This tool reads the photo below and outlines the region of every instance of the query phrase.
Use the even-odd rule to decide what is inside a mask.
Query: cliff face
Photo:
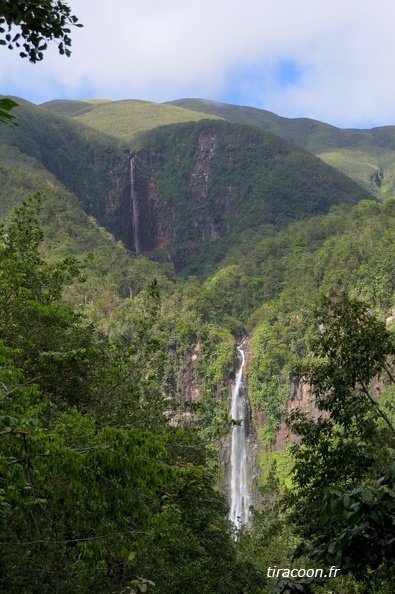
[[[294,380],[291,384],[291,390],[285,406],[286,410],[285,414],[285,418],[295,410],[299,410],[303,413],[307,413],[311,419],[317,420],[319,416],[328,417],[328,413],[324,411],[319,411],[315,405],[315,398],[312,393],[310,385],[304,382]],[[275,435],[274,450],[278,451],[282,451],[286,448],[288,444],[297,440],[296,435],[291,435],[283,420]],[[377,398],[379,395],[383,386],[379,378],[375,376],[371,381],[369,387],[373,397]],[[264,423],[264,416],[257,421],[259,427],[259,422]]]
[[[177,270],[181,270],[195,254],[201,251],[206,244],[220,240],[224,235],[218,224],[218,212],[223,210],[224,201],[222,196],[212,196],[210,183],[212,176],[212,161],[216,154],[218,142],[218,134],[210,131],[201,131],[190,143],[176,143],[175,147],[160,150],[156,147],[142,149],[135,156],[135,186],[140,212],[140,235],[139,240],[143,251],[160,259],[172,261]],[[126,241],[131,242],[130,233]]]
[[[309,384],[294,380],[291,384],[291,391],[286,403],[286,411],[285,416],[287,416],[295,410],[299,410],[304,413],[308,413],[310,417],[317,419],[321,413],[315,406],[315,399],[312,393]],[[276,433],[274,445],[274,450],[279,451],[283,451],[289,443],[296,440],[295,436],[290,435],[289,431],[286,426],[284,419],[281,423],[279,428]]]

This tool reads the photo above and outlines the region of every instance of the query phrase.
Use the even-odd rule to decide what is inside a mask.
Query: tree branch
[[[379,414],[383,419],[386,423],[390,429],[393,435],[395,435],[395,429],[385,412],[381,409],[377,401],[376,402],[370,394],[363,382],[360,382],[361,388],[362,386],[362,391],[368,399],[373,406],[375,407]]]
[[[17,544],[20,546],[30,546],[36,544],[58,544],[60,545],[73,543],[94,541],[111,537],[112,536],[119,536],[124,533],[119,532],[114,533],[110,533],[103,535],[92,537],[79,538],[64,540],[40,540],[25,542],[21,542]],[[141,534],[149,536],[149,533],[141,531],[128,530],[128,534]]]

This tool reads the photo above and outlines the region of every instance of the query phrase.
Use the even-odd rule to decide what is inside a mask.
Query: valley
[[[359,423],[351,401],[349,425],[324,425],[337,407],[325,409],[321,420],[310,382],[313,362],[319,355],[319,316],[326,311],[325,327],[331,328],[333,303],[345,304],[339,318],[355,315],[355,328],[377,319],[374,336],[382,337],[377,366],[359,381],[374,394],[385,414],[393,422],[392,350],[385,329],[393,318],[395,279],[394,127],[345,131],[310,119],[289,120],[262,110],[190,99],[161,104],[139,101],[51,101],[39,107],[18,98],[17,128],[2,126],[0,141],[0,214],[5,227],[3,246],[2,354],[13,374],[2,377],[9,393],[15,389],[26,406],[16,403],[0,417],[20,419],[20,431],[27,431],[26,419],[40,419],[29,434],[40,461],[60,457],[62,466],[29,467],[27,454],[8,429],[0,429],[8,439],[3,471],[14,484],[23,479],[9,473],[16,460],[26,460],[27,486],[34,483],[35,494],[29,505],[43,506],[50,518],[48,529],[32,512],[31,523],[25,527],[22,512],[13,519],[8,506],[23,510],[25,495],[1,498],[9,543],[18,534],[6,560],[16,568],[11,577],[0,573],[14,591],[29,592],[29,578],[18,555],[18,542],[47,541],[46,552],[34,552],[32,566],[38,581],[44,555],[55,568],[59,542],[67,562],[48,582],[47,591],[70,592],[82,558],[82,591],[118,592],[127,583],[143,592],[155,581],[152,593],[170,592],[265,593],[276,587],[262,570],[268,565],[287,566],[287,553],[304,534],[312,543],[321,526],[305,527],[306,509],[318,510],[321,492],[313,475],[325,476],[325,455],[340,471],[325,484],[345,490],[383,477],[393,451],[393,437],[369,408],[361,408]],[[245,490],[242,518],[251,524],[234,538],[218,484],[228,496],[232,449],[230,435],[248,423],[231,411],[231,385],[236,379],[249,396],[253,449],[251,500],[258,503],[250,521],[244,507],[250,496]],[[91,469],[96,473],[91,507],[85,494],[83,514],[73,510],[73,482],[68,482],[66,459],[71,461],[80,489]],[[285,423],[299,405],[313,417],[327,441],[295,424],[305,448],[299,450]],[[333,584],[351,594],[365,593],[366,575],[351,571],[346,579],[323,585],[329,594]],[[97,513],[105,519],[105,544],[102,549],[89,535],[79,546],[83,516],[89,520],[90,535],[98,534]],[[375,586],[380,594],[389,593],[394,573],[383,557]],[[290,488],[293,444],[294,457],[309,477]],[[236,345],[246,338],[243,376],[238,372]],[[63,504],[72,516],[70,523],[62,515],[60,537],[54,531]],[[55,503],[51,506],[46,472],[56,486]],[[129,460],[132,451],[141,464],[121,467],[116,460]],[[323,448],[310,468],[311,443]],[[366,460],[353,453],[343,466],[346,449],[366,452]],[[277,507],[281,497],[288,497],[289,515]],[[336,442],[344,446],[342,462],[335,458]],[[60,502],[63,482],[69,485],[69,497]],[[126,487],[131,476],[137,488],[133,494]],[[33,381],[38,392],[23,391]],[[359,389],[353,382],[348,399]],[[114,524],[123,536],[113,537]],[[359,299],[369,305],[359,311]],[[112,458],[112,438],[118,445]],[[128,517],[127,505],[137,509]],[[148,473],[144,460],[149,450]],[[232,521],[240,514],[232,508]]]

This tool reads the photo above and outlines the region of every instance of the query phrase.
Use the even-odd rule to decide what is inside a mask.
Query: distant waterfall
[[[139,231],[139,213],[138,208],[137,197],[136,192],[134,186],[134,158],[133,155],[130,159],[130,180],[131,192],[132,214],[132,226],[133,230],[134,246],[136,255],[140,254]]]
[[[231,419],[242,423],[233,425],[232,429],[231,450],[231,464],[230,497],[231,508],[230,510],[229,519],[238,527],[249,523],[249,508],[251,504],[249,473],[248,468],[250,446],[249,431],[249,410],[248,401],[243,382],[243,374],[245,359],[243,344],[237,347],[239,355],[240,363],[232,389],[231,412]]]

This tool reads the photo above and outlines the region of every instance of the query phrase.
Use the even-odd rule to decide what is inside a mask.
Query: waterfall
[[[132,222],[133,232],[134,246],[136,255],[140,254],[139,233],[139,216],[137,198],[136,192],[134,186],[134,159],[133,155],[130,159],[130,180],[131,192],[132,214]]]
[[[229,517],[236,527],[249,524],[249,509],[251,502],[248,467],[250,446],[249,433],[249,411],[248,400],[243,383],[243,373],[245,361],[243,343],[237,347],[240,363],[232,388],[231,409],[231,414],[232,420],[242,422],[234,424],[232,428],[231,447],[231,468],[230,491],[230,501],[231,507]]]

